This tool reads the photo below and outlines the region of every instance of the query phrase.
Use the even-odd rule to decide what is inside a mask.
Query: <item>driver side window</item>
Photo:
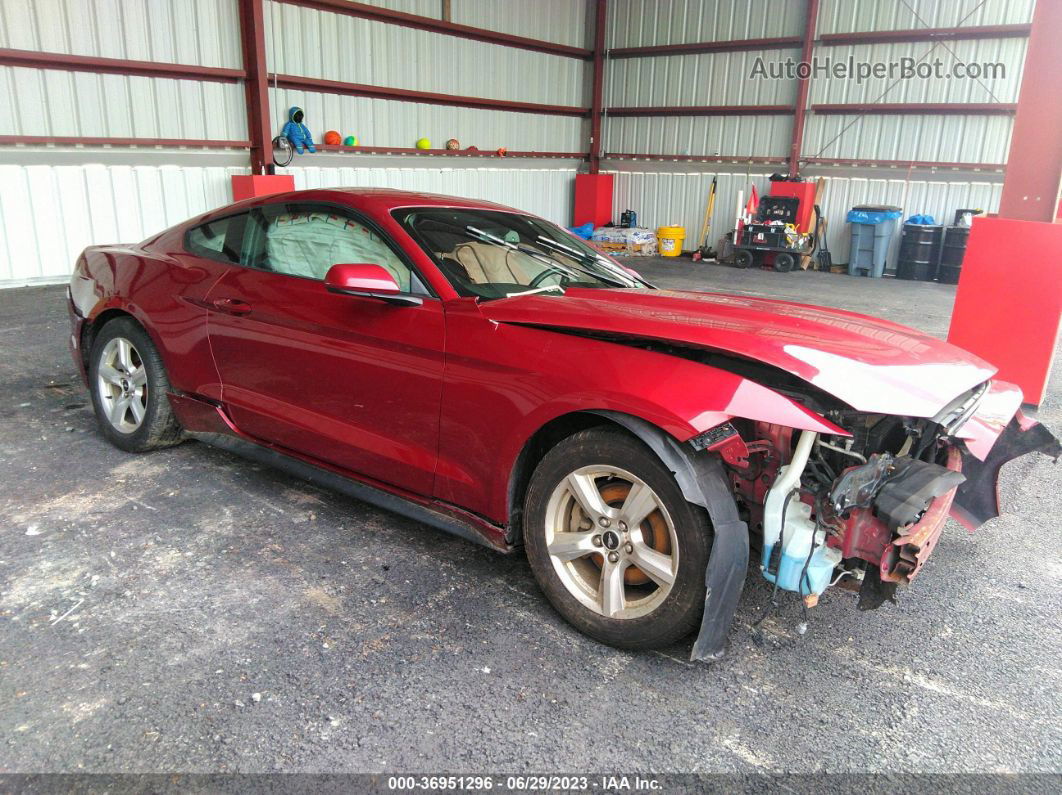
[[[424,289],[409,267],[380,235],[339,208],[323,205],[285,203],[265,206],[250,213],[245,234],[244,264],[264,270],[322,281],[332,265],[350,263],[370,263],[380,265],[390,272],[402,292],[420,292]]]

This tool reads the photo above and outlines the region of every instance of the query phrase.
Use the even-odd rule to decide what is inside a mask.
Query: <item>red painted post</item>
[[[1038,2],[1035,7],[1007,164],[999,211],[999,217],[1031,221],[1053,222],[1062,172],[1062,97],[1058,77],[1058,43],[1062,38],[1062,2]]]
[[[804,130],[810,81],[810,76],[798,78],[798,92],[793,122],[791,144],[789,158],[789,176],[798,176],[800,154]],[[819,5],[818,0],[807,0],[805,27],[802,42],[801,63],[811,64]]]
[[[244,67],[246,74],[245,86],[248,132],[251,145],[251,169],[253,174],[274,174],[274,167],[272,161],[272,128],[269,115],[268,76],[266,59],[263,0],[239,0],[241,41]]]
[[[602,144],[602,115],[605,43],[607,19],[607,0],[596,0],[595,26],[592,65],[593,71],[590,144],[589,149],[589,174],[598,174]]]

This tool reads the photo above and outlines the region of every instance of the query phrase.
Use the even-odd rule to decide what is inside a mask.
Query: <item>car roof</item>
[[[400,207],[453,207],[514,212],[522,212],[511,207],[487,201],[430,193],[380,188],[337,187],[312,189],[288,192],[246,200],[219,208],[195,221],[223,216],[237,210],[280,201],[304,202],[309,201],[331,202],[350,206],[357,209],[387,213]]]

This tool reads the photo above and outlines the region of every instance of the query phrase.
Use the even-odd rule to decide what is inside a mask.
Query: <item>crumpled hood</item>
[[[572,288],[563,295],[526,295],[481,304],[482,315],[497,322],[669,341],[734,354],[780,368],[831,394],[862,412],[931,417],[957,396],[990,378],[996,369],[970,353],[915,330],[869,316],[782,301],[732,295],[666,290],[627,290]]]

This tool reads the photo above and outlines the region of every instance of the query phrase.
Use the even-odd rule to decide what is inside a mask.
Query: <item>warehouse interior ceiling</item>
[[[139,240],[167,226],[231,200],[230,177],[262,171],[290,106],[301,106],[319,144],[317,154],[299,156],[286,170],[299,188],[341,185],[398,187],[490,199],[570,224],[574,176],[587,170],[615,174],[614,217],[630,206],[646,224],[699,227],[708,185],[717,176],[719,191],[712,228],[727,228],[751,183],[762,192],[775,171],[825,178],[830,247],[841,262],[848,255],[844,212],[860,202],[893,204],[946,219],[959,207],[998,209],[1034,9],[1034,0],[992,0],[950,3],[884,0],[539,0],[529,4],[483,0],[393,0],[365,3],[342,0],[138,0],[0,0],[0,71],[5,97],[0,113],[0,286],[65,281],[79,252],[89,244]],[[840,62],[956,62],[1002,65],[993,75],[963,80],[758,78],[757,65],[816,58]],[[326,129],[358,137],[359,146],[319,145]],[[450,138],[459,140],[459,152],[441,148]],[[414,147],[420,137],[433,142],[426,152]]]

